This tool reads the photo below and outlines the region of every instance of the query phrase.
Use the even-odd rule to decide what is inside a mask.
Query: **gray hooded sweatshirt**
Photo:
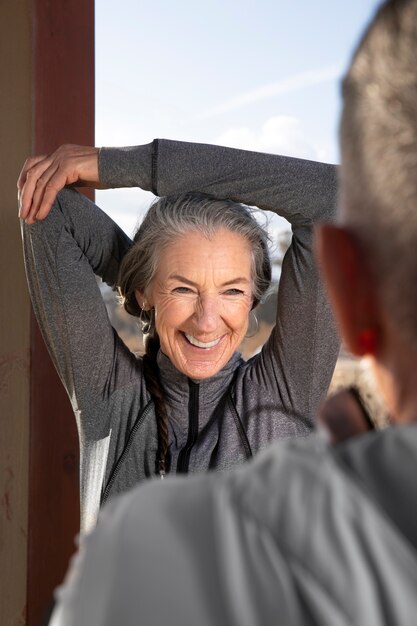
[[[315,413],[329,385],[339,348],[331,312],[313,259],[312,244],[313,225],[322,220],[331,220],[336,206],[336,167],[304,160],[200,144],[157,140],[150,144],[128,148],[101,148],[99,160],[100,181],[106,186],[123,187],[138,186],[159,196],[198,191],[272,211],[288,219],[294,234],[282,266],[276,325],[261,353],[245,363],[237,353],[217,375],[197,383],[185,377],[160,351],[157,362],[168,405],[171,473],[193,473],[212,469],[224,470],[240,464],[274,439],[309,434]],[[120,261],[132,243],[125,233],[93,203],[71,188],[61,191],[48,217],[32,226],[22,223],[25,260],[33,306],[47,346],[69,396],[76,417],[80,441],[81,530],[87,530],[95,523],[100,503],[156,474],[157,430],[153,404],[144,380],[142,360],[130,352],[110,324],[95,276],[100,276],[109,286],[115,286]]]

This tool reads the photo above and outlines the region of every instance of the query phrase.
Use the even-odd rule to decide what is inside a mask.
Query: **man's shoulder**
[[[95,554],[108,553],[112,562],[113,584],[122,599],[130,588],[129,609],[134,615],[136,610],[155,617],[154,623],[161,623],[175,615],[174,623],[227,624],[271,623],[271,616],[279,615],[284,623],[387,623],[378,598],[384,597],[383,604],[393,618],[390,623],[404,624],[417,609],[413,591],[417,582],[417,557],[377,505],[356,482],[333,448],[318,436],[278,443],[256,456],[253,461],[229,472],[152,481],[114,500],[105,508],[96,532]],[[383,448],[400,445],[387,442],[399,438],[395,432],[348,444],[355,450],[358,445],[366,451],[373,445]]]

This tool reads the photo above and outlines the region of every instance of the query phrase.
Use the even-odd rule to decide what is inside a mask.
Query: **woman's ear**
[[[148,303],[142,291],[136,288],[135,293],[135,297],[138,304],[140,308],[144,310],[148,310],[151,308]]]
[[[377,352],[380,337],[379,320],[377,301],[375,286],[368,267],[366,256],[354,234],[346,227],[324,224],[316,228],[316,255],[335,315],[344,341],[349,351],[358,356],[373,355]]]

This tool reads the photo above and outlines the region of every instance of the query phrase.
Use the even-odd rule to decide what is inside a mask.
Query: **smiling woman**
[[[246,241],[241,235],[222,229],[210,240],[200,233],[191,231],[176,240],[160,254],[157,272],[145,303],[155,311],[155,329],[160,339],[161,349],[179,370],[191,378],[200,380],[216,374],[229,360],[244,338],[248,324],[248,317],[252,304],[251,252]],[[144,294],[137,289],[138,302],[143,302]]]
[[[227,363],[242,341],[247,331],[249,311],[257,304],[269,285],[272,276],[267,245],[267,234],[256,221],[248,208],[233,202],[193,193],[161,199],[151,207],[135,238],[135,243],[122,261],[118,282],[127,312],[140,317],[148,332],[156,331],[163,352],[181,372],[193,379],[204,379],[215,374]]]
[[[161,386],[157,357],[159,350],[166,355],[177,370],[195,382],[202,381],[218,374],[237,350],[247,331],[249,313],[268,288],[271,278],[271,270],[266,233],[254,218],[249,208],[229,200],[219,200],[204,194],[189,193],[177,196],[164,197],[152,205],[135,237],[133,245],[121,263],[118,282],[127,312],[139,317],[146,340],[146,354],[144,360],[144,375],[155,404],[159,437],[158,466],[162,477],[176,457],[175,448],[169,449],[169,418],[164,390]]]
[[[320,219],[331,219],[336,203],[336,172],[333,166],[303,160],[199,144],[156,140],[151,144],[130,148],[85,148],[65,145],[52,154],[27,161],[19,180],[20,209],[28,280],[35,311],[48,346],[72,402],[80,434],[81,456],[81,506],[83,531],[94,524],[101,502],[151,476],[231,468],[247,459],[273,439],[308,434],[313,426],[316,410],[328,387],[339,348],[332,319],[311,250],[313,226]],[[282,267],[276,325],[261,353],[245,363],[237,350],[247,330],[249,316],[269,287],[271,275],[267,236],[247,204],[278,213],[291,223],[294,235]],[[138,186],[161,196],[150,208],[132,242],[97,206],[72,189],[59,189],[74,183],[104,188]],[[147,339],[144,358],[132,354],[111,327],[94,274],[121,292],[126,310],[138,318]]]

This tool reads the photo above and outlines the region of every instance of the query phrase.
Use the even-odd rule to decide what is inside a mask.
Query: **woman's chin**
[[[224,350],[216,350],[209,354],[205,351],[201,350],[200,354],[193,354],[192,356],[183,354],[181,359],[175,358],[172,363],[177,367],[177,369],[188,377],[195,380],[203,380],[211,377],[215,375],[221,370],[231,357],[234,351],[229,352],[226,354]]]
[[[204,380],[216,375],[220,371],[224,365],[222,360],[221,362],[195,361],[192,362],[188,361],[185,363],[178,364],[174,363],[178,370],[188,377],[194,380]]]

